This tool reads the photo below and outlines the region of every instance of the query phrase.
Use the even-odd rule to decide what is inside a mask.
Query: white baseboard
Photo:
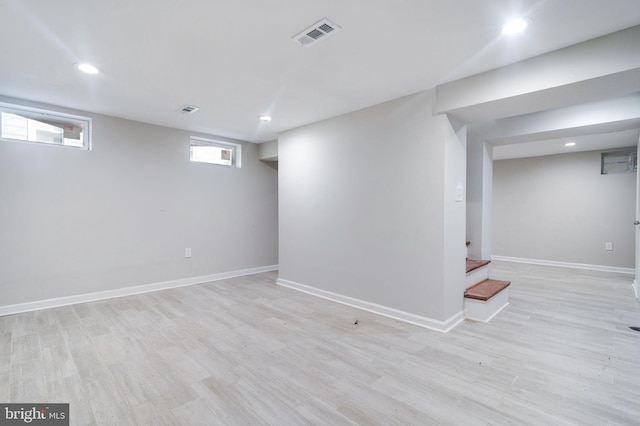
[[[631,275],[635,275],[635,268],[630,268],[615,267],[600,265],[582,264],[578,263],[562,262],[547,260],[531,259],[521,258],[493,255],[491,260],[530,264],[549,266],[553,266],[578,269],[617,273]]]
[[[638,282],[634,279],[632,286],[633,290],[634,290],[635,298],[638,299],[639,299],[638,286]]]
[[[444,321],[441,321],[417,315],[392,308],[334,293],[288,280],[279,278],[276,284],[286,287],[329,300],[369,312],[398,320],[429,329],[445,333],[449,331],[464,320],[464,314],[463,310]]]
[[[266,266],[194,277],[135,286],[63,297],[22,303],[2,306],[0,306],[0,316],[10,315],[20,313],[45,309],[82,303],[102,300],[138,294],[204,283],[247,275],[276,270],[278,269],[278,265]]]

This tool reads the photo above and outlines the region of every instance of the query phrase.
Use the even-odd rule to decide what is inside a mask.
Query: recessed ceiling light
[[[571,147],[576,145],[576,143],[574,142],[568,142],[563,145],[566,147]]]
[[[268,115],[260,115],[259,118],[262,122],[270,122],[272,119],[272,117]]]
[[[99,71],[96,67],[91,64],[87,63],[78,63],[80,64],[76,64],[76,68],[81,71],[88,74],[97,74],[100,72]]]
[[[530,22],[530,18],[516,18],[510,20],[502,26],[502,35],[513,35],[521,32],[525,30]]]

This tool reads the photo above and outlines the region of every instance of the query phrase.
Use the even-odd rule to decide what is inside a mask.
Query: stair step
[[[466,272],[468,273],[472,271],[482,267],[490,263],[492,261],[488,260],[479,260],[467,259],[466,262]]]
[[[505,281],[489,279],[487,279],[476,284],[465,290],[464,297],[467,298],[479,300],[486,301],[499,293],[511,284],[509,281]]]

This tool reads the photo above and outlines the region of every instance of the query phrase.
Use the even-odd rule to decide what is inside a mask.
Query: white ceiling
[[[601,150],[602,149],[613,150],[637,145],[640,135],[640,131],[636,129],[628,130],[569,137],[556,138],[511,144],[494,146],[493,151],[493,159],[497,160],[540,156],[571,153],[575,152]],[[564,146],[570,142],[576,143],[574,146]]]
[[[570,45],[640,24],[640,4],[638,0],[482,0],[244,0],[240,1],[204,0],[0,0],[0,95],[46,103],[252,142],[261,142],[276,139],[278,132],[349,112]],[[343,28],[325,40],[305,48],[292,41],[293,36],[324,17]],[[509,39],[500,35],[500,27],[507,17],[524,14],[533,20],[527,33]],[[72,65],[87,60],[102,70],[100,76],[81,75]],[[175,111],[187,103],[201,108],[194,115],[183,115]],[[257,116],[266,113],[273,115],[272,123],[260,123]]]

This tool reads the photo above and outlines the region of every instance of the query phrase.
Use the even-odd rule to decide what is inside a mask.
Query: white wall
[[[439,321],[446,321],[461,312],[464,286],[465,203],[454,201],[456,182],[465,182],[465,129],[459,126],[454,127],[444,115],[432,116],[434,90],[414,95],[283,133],[279,138],[280,279]]]
[[[258,145],[258,159],[266,161],[278,161],[278,140],[272,140],[274,141],[265,142]]]
[[[492,189],[493,163],[492,156],[493,148],[476,135],[470,132],[467,148],[467,216],[466,220],[467,232],[466,237],[471,243],[468,250],[469,259],[491,259],[492,215],[491,209],[492,201]]]
[[[277,264],[277,171],[257,159],[257,146],[243,142],[242,169],[189,162],[189,132],[98,115],[43,106],[50,109],[93,117],[93,150],[86,151],[43,145],[0,141],[0,305],[7,305],[259,267]],[[184,258],[185,247],[192,248],[192,259]]]
[[[592,151],[550,156],[494,161],[493,202],[493,254],[499,256],[603,266],[634,268],[635,248],[634,231],[636,180],[635,173],[600,175],[600,151]],[[605,242],[613,242],[614,251],[605,251]]]

